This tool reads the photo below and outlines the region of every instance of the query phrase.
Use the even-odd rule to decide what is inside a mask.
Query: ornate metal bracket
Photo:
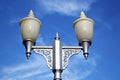
[[[75,55],[81,52],[82,47],[80,46],[63,46],[62,49],[62,68],[63,70],[66,69],[67,65],[68,67],[68,62],[71,56]],[[51,69],[53,68],[53,47],[51,46],[34,46],[32,47],[35,52],[36,53],[41,55],[44,56],[45,60],[46,59],[48,67]]]
[[[75,55],[81,52],[82,47],[80,46],[76,47],[78,46],[65,46],[63,47],[62,48],[62,68],[64,69],[68,66],[68,62],[71,56]]]
[[[53,50],[52,46],[34,46],[32,47],[35,52],[36,53],[41,55],[44,56],[45,60],[46,59],[48,67],[51,69],[52,69],[53,65],[53,59],[52,61],[53,57],[52,59],[53,55],[52,57],[53,51]]]

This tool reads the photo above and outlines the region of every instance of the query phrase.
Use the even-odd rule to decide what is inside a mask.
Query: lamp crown
[[[86,18],[86,16],[83,10],[80,15],[80,18]]]
[[[34,14],[32,10],[31,9],[29,13],[28,16],[29,17],[34,17]]]

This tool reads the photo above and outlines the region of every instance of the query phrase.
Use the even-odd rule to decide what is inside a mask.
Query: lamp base
[[[26,49],[26,55],[27,59],[29,59],[31,54],[32,46],[36,44],[34,42],[30,40],[25,40],[27,41],[23,41],[23,43]]]
[[[87,60],[89,54],[88,51],[90,44],[91,46],[91,41],[88,41],[86,40],[84,41],[78,44],[83,47],[83,54],[85,59]]]

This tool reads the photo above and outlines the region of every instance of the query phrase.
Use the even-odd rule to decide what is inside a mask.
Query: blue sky
[[[95,23],[94,28],[94,34],[92,42],[92,46],[90,48],[89,53],[90,53],[89,57],[87,61],[84,59],[82,54],[77,55],[73,57],[69,60],[69,64],[67,69],[63,71],[62,78],[64,80],[119,80],[120,70],[120,65],[119,61],[120,61],[119,55],[120,49],[119,45],[120,37],[120,26],[119,28],[120,23],[120,19],[119,0],[66,0],[0,0],[0,37],[1,35],[0,44],[1,44],[0,49],[0,80],[52,80],[53,76],[52,71],[48,68],[45,60],[42,56],[38,55],[36,55],[33,51],[29,60],[26,59],[24,45],[23,47],[21,36],[19,23],[20,19],[27,16],[29,11],[32,9],[36,17],[42,22],[42,26],[40,30],[39,36],[36,42],[37,44],[35,45],[52,45],[52,42],[54,39],[56,32],[58,32],[61,38],[62,44],[64,45],[77,46],[78,44],[73,27],[72,26],[73,22],[79,17],[81,11],[84,10],[87,16],[93,19]]]

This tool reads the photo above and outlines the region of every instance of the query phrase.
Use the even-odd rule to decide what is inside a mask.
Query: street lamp
[[[23,18],[20,22],[21,30],[22,37],[23,41],[23,43],[25,46],[26,50],[26,54],[27,58],[29,58],[31,54],[31,50],[33,45],[35,45],[36,40],[38,36],[39,31],[41,24],[41,22],[36,18],[35,18],[33,13],[31,9],[28,16],[28,17]]]
[[[84,47],[83,48],[84,57],[87,59],[88,55],[88,48],[90,44],[91,46],[91,42],[93,33],[93,27],[94,23],[92,19],[86,17],[86,16],[83,11],[82,11],[79,19],[76,20],[73,24],[73,25],[75,29],[76,35],[80,46]]]
[[[91,43],[92,36],[93,32],[93,27],[94,23],[92,19],[86,17],[83,11],[81,13],[80,18],[77,19],[73,24],[76,34],[78,40],[79,46],[62,46],[62,44],[60,40],[60,38],[57,32],[55,38],[55,39],[52,46],[35,46],[35,43],[38,36],[39,31],[41,24],[41,23],[36,17],[35,19],[33,12],[32,13],[32,9],[29,13],[28,17],[23,18],[20,22],[21,29],[21,33],[23,41],[23,43],[26,49],[26,55],[28,59],[29,59],[29,58],[31,54],[31,50],[32,50],[36,51],[34,52],[41,55],[46,59],[48,67],[53,71],[54,75],[54,80],[62,80],[61,78],[61,74],[64,69],[68,66],[68,61],[70,57],[79,53],[80,53],[82,50],[85,58],[86,60],[88,56],[88,49]]]

